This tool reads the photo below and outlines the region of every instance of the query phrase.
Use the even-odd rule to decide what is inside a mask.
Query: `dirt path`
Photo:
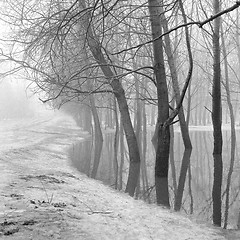
[[[148,205],[140,201],[136,201],[124,194],[116,192],[97,181],[90,179],[79,173],[69,165],[67,149],[72,143],[80,139],[80,131],[70,118],[61,116],[53,117],[27,122],[14,122],[2,123],[0,127],[0,167],[1,171],[0,180],[0,239],[34,240],[57,239],[69,240],[82,239],[127,239],[148,239],[171,240],[190,239],[199,240],[239,239],[236,232],[225,232],[203,225],[199,225],[179,214],[172,213],[154,205]]]

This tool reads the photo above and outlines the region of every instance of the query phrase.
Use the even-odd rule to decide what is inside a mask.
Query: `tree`
[[[180,174],[178,187],[176,192],[174,209],[177,211],[180,211],[185,181],[186,174],[190,161],[191,152],[192,150],[192,146],[189,134],[188,126],[185,120],[185,115],[182,107],[180,104],[178,115],[180,123],[181,132],[185,148],[185,150],[182,161],[182,165]],[[171,74],[172,80],[172,84],[175,96],[176,104],[178,107],[180,103],[180,92],[177,72],[175,64],[175,60],[173,58],[173,53],[171,48],[171,44],[170,40],[169,35],[165,35],[165,50],[168,58],[168,62]],[[185,27],[185,31],[187,47],[188,52],[189,56],[189,69],[188,73],[187,82],[191,82],[190,81],[192,75],[193,67],[193,60],[191,48],[190,43],[190,38],[187,26]],[[179,5],[182,13],[185,25],[187,24],[187,20],[182,1],[179,1]],[[162,15],[163,27],[165,32],[168,32],[167,20],[166,19],[163,12],[160,14]]]
[[[230,191],[231,179],[234,167],[235,157],[236,141],[235,120],[234,112],[232,103],[231,98],[231,93],[229,77],[228,57],[227,56],[226,46],[223,34],[223,28],[221,24],[221,30],[222,50],[224,62],[224,69],[225,75],[224,73],[225,79],[225,83],[223,82],[225,89],[227,97],[227,103],[229,110],[230,114],[231,130],[231,147],[230,160],[230,164],[227,178],[226,191],[225,212],[224,222],[224,226],[223,226],[226,230],[228,223],[228,219]]]
[[[124,90],[119,80],[114,73],[108,64],[104,55],[102,51],[101,44],[96,35],[94,34],[91,23],[91,17],[86,6],[84,1],[79,1],[80,11],[83,11],[86,16],[80,23],[85,31],[86,36],[89,48],[94,58],[99,65],[103,73],[108,80],[113,90],[115,96],[118,102],[119,108],[121,115],[122,120],[123,118],[123,126],[129,148],[129,155],[130,159],[129,174],[128,182],[126,187],[126,191],[129,195],[133,196],[137,185],[139,175],[140,167],[140,156],[136,138],[131,121],[128,109],[128,105],[126,99]]]
[[[188,27],[195,25],[201,28],[213,20],[215,24],[218,17],[237,8],[240,4],[239,2],[221,12],[215,11],[213,16],[203,21],[195,21],[187,22],[187,17],[191,18],[187,12],[188,8],[183,8],[182,1],[166,3],[161,0],[149,0],[147,6],[145,1],[133,2],[126,4],[121,1],[66,1],[62,2],[56,0],[43,3],[36,1],[23,1],[21,7],[15,4],[13,9],[14,13],[9,14],[10,20],[18,31],[14,40],[15,46],[12,52],[4,57],[15,62],[22,68],[29,69],[29,76],[46,94],[45,102],[50,101],[86,101],[92,108],[96,127],[100,125],[95,104],[100,104],[100,99],[108,101],[106,95],[114,96],[118,104],[118,108],[114,107],[116,114],[119,109],[121,117],[120,130],[120,144],[121,154],[123,154],[123,127],[126,137],[129,151],[130,165],[126,192],[133,196],[139,180],[140,158],[139,143],[144,138],[137,138],[132,125],[130,109],[136,102],[138,111],[136,115],[136,125],[137,133],[143,129],[143,120],[144,110],[141,106],[141,100],[157,103],[158,115],[156,132],[157,141],[155,175],[157,198],[157,203],[169,207],[168,176],[168,165],[170,136],[169,127],[174,124],[175,117],[179,117],[185,144],[191,149],[191,144],[189,140],[187,124],[183,112],[183,101],[192,76],[192,58]],[[180,45],[186,44],[189,53],[183,56],[180,61],[185,61],[183,67],[174,66],[173,51],[170,47],[171,43],[170,33],[176,31],[181,28],[185,30],[186,41]],[[218,99],[219,91],[217,68],[219,66],[217,38],[214,38],[214,59],[216,60],[213,97],[214,101],[213,116],[214,121],[219,117]],[[179,199],[177,208],[180,208],[184,184],[189,161],[182,161],[183,169],[179,183]],[[169,112],[169,91],[173,85],[169,80],[168,70],[173,80],[176,99],[176,108]],[[182,12],[183,20],[181,24],[174,21],[178,6]],[[18,58],[16,56],[19,45],[23,46],[24,54]],[[196,92],[201,83],[195,83]],[[115,148],[117,152],[117,132],[116,134]],[[201,73],[210,69],[204,66]],[[178,84],[183,84],[181,94]],[[102,102],[102,106],[114,105]],[[198,108],[196,118],[199,118],[200,111]],[[118,168],[123,169],[123,160]],[[168,60],[168,65],[165,59],[164,49]],[[117,164],[117,157],[115,152],[115,161]],[[198,92],[199,100],[202,93]],[[190,159],[185,155],[183,159]],[[118,117],[115,113],[117,124]],[[203,8],[203,14],[207,15]],[[9,1],[14,5],[14,1]],[[99,130],[95,129],[95,134]],[[215,126],[219,123],[214,122]]]
[[[213,152],[214,168],[214,178],[212,194],[213,202],[213,223],[217,226],[221,226],[221,208],[222,204],[221,197],[222,175],[222,135],[221,126],[222,122],[221,99],[221,73],[220,50],[220,33],[219,35],[220,29],[220,17],[214,19],[213,34],[212,38],[213,44],[213,75],[212,98],[212,120],[213,124],[214,146]],[[213,5],[214,15],[220,12],[220,0],[213,0]]]
[[[157,203],[165,206],[170,207],[169,200],[168,180],[169,156],[170,138],[170,134],[169,125],[163,125],[169,117],[169,108],[168,91],[166,77],[164,62],[163,51],[163,41],[161,37],[153,42],[154,67],[154,71],[156,79],[157,96],[158,100],[157,137],[156,163],[155,164],[155,181],[156,189]],[[162,28],[160,15],[161,13],[161,8],[163,4],[161,0],[149,0],[148,3],[151,24],[152,34],[152,38],[155,39],[162,34]]]

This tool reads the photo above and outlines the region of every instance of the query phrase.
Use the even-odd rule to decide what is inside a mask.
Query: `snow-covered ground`
[[[1,171],[0,180],[0,239],[35,240],[56,239],[73,240],[84,239],[89,240],[112,239],[141,240],[145,239],[168,240],[179,240],[184,239],[203,240],[240,239],[239,231],[224,231],[205,224],[200,224],[179,213],[175,213],[155,205],[149,205],[141,201],[137,201],[125,194],[116,191],[78,172],[70,166],[66,149],[73,143],[85,137],[71,118],[60,114],[56,115],[29,121],[6,121],[0,123],[0,167]]]

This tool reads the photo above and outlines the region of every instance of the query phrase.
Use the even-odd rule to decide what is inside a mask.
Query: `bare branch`
[[[192,22],[184,23],[173,28],[157,37],[156,38],[145,42],[129,48],[125,49],[122,50],[118,52],[112,53],[112,55],[115,55],[120,54],[127,51],[135,49],[138,49],[159,39],[172,32],[177,30],[181,28],[187,27],[192,25],[196,25],[200,28],[201,28],[206,24],[221,16],[234,10],[240,6],[240,1],[237,1],[233,6],[226,9],[218,13],[203,21],[194,21]]]

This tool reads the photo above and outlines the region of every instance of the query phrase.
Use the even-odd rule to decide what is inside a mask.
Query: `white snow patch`
[[[0,217],[6,219],[10,218],[21,223],[24,219],[32,217],[38,223],[24,228],[19,227],[19,231],[5,238],[22,240],[31,239],[37,240],[52,239],[75,240],[79,239],[110,240],[146,240],[150,239],[163,240],[218,240],[225,239],[220,230],[206,225],[200,225],[179,213],[175,213],[158,206],[135,200],[124,193],[116,191],[95,180],[89,178],[71,167],[68,160],[67,149],[72,143],[80,139],[80,130],[71,118],[63,116],[51,119],[31,122],[27,126],[22,123],[8,125],[7,131],[2,132],[0,147],[1,156],[0,163],[1,172],[0,179],[0,195],[3,200],[0,209]],[[20,194],[19,199],[10,196],[12,194]],[[60,205],[64,203],[64,207],[53,207]]]

